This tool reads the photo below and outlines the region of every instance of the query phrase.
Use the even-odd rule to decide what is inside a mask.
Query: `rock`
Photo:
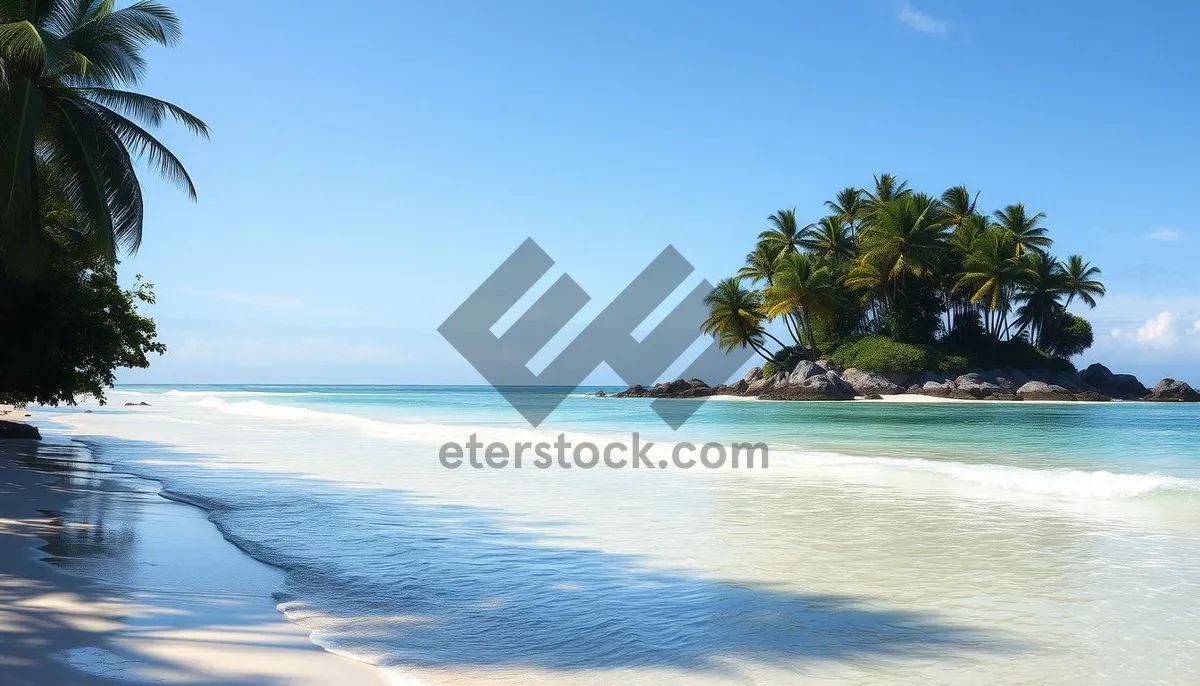
[[[84,412],[85,413],[93,413],[93,410],[89,409],[85,409]]]
[[[1015,369],[1008,369],[1004,371],[1004,376],[1011,380],[1016,387],[1018,388],[1032,379],[1023,371]]]
[[[932,382],[940,384],[953,384],[951,378],[947,375],[939,372],[931,371],[926,371],[915,377],[912,384],[923,386],[927,383]]]
[[[982,399],[1003,391],[1000,386],[985,379],[983,373],[969,373],[960,376],[954,380],[955,387],[950,393],[950,397],[962,399]]]
[[[1149,401],[1170,402],[1200,402],[1200,392],[1195,391],[1188,383],[1168,378],[1164,378],[1158,382],[1145,398]]]
[[[816,362],[817,365],[831,371],[835,371],[841,374],[844,368],[828,359],[821,359]]]
[[[1042,381],[1030,381],[1020,387],[1017,391],[1017,395],[1023,400],[1061,400],[1068,401],[1075,400],[1075,396],[1064,387],[1047,383]]]
[[[883,400],[882,395],[877,393],[868,394],[863,396],[865,400]]]
[[[1112,397],[1124,399],[1137,399],[1145,397],[1150,391],[1134,375],[1128,374],[1114,374],[1113,379],[1109,386],[1101,389],[1104,392]]]
[[[636,384],[623,391],[615,393],[612,397],[623,398],[633,398],[648,397],[649,393],[645,387],[639,384]]]
[[[603,398],[607,397],[607,393],[602,390],[595,392],[594,396],[599,398]]]
[[[989,400],[1002,401],[1020,401],[1022,398],[1014,393],[1006,392],[999,392],[1001,393],[996,393],[988,397]]]
[[[922,394],[922,386],[918,384],[914,384],[909,386],[905,392],[908,394]]]
[[[25,423],[2,420],[0,420],[0,439],[21,439],[40,440],[41,436],[37,427]]]
[[[987,382],[997,386],[1005,393],[1015,393],[1016,389],[1028,380],[1027,378],[1019,382],[1013,376],[1011,372],[1007,372],[999,369],[988,370],[981,374],[982,378]]]
[[[1051,379],[1051,383],[1065,388],[1074,393],[1097,390],[1084,382],[1077,371],[1055,373]]]
[[[746,373],[743,378],[748,384],[763,378],[763,372],[762,368],[757,366],[749,369]]]
[[[791,373],[787,375],[787,384],[798,384],[808,379],[816,376],[823,375],[830,371],[826,368],[816,363],[802,359],[796,366]]]
[[[743,393],[748,396],[754,396],[759,395],[766,390],[774,387],[777,377],[760,378],[750,382]]]
[[[931,380],[925,382],[921,387],[921,394],[937,397],[949,397],[955,389],[953,381],[946,381],[940,382]]]
[[[1110,402],[1111,398],[1108,396],[1096,391],[1084,391],[1076,394],[1075,395],[1076,400],[1090,402]]]
[[[1106,367],[1098,363],[1093,363],[1080,375],[1082,381],[1104,394],[1114,398],[1127,399],[1139,399],[1144,397],[1150,392],[1135,376],[1128,374],[1114,374]]]
[[[777,400],[852,400],[856,395],[853,388],[834,372],[827,372],[823,374],[808,377],[798,382],[790,382],[785,385],[779,385],[761,394],[760,399]]]
[[[841,378],[851,386],[858,394],[863,395],[898,394],[903,392],[903,387],[879,373],[868,372],[853,368],[849,368],[841,373]]]
[[[1108,368],[1099,363],[1093,363],[1087,367],[1081,375],[1081,377],[1086,383],[1099,389],[1103,389],[1111,385],[1114,375]]]

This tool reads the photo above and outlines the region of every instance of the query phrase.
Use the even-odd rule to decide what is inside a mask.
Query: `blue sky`
[[[1194,210],[1200,103],[1200,49],[1190,31],[1200,23],[1200,7],[1189,2],[1133,4],[852,0],[837,3],[655,1],[359,2],[353,14],[331,14],[328,4],[265,0],[233,4],[191,0],[174,3],[185,27],[179,47],[153,52],[145,91],[186,106],[213,126],[212,141],[193,140],[174,127],[162,135],[192,171],[201,196],[197,204],[147,175],[147,227],[143,248],[123,263],[123,279],[140,272],[157,285],[159,303],[150,309],[170,350],[147,370],[123,371],[124,383],[476,383],[480,379],[434,329],[525,237],[533,237],[558,262],[548,280],[566,271],[594,298],[576,321],[586,321],[668,243],[675,246],[698,268],[690,284],[732,274],[773,210],[793,206],[808,221],[837,190],[889,171],[932,193],[965,182],[989,209],[1015,201],[1047,213],[1057,254],[1080,253],[1103,269],[1110,295],[1091,313],[1098,344],[1078,362],[1103,361],[1115,370],[1200,381],[1200,223]]]

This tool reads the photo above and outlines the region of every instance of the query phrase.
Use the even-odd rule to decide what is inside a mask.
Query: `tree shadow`
[[[322,645],[373,657],[381,666],[477,669],[535,669],[574,672],[648,667],[737,677],[735,663],[751,662],[800,670],[808,663],[922,659],[956,660],[1025,649],[1014,639],[944,620],[932,614],[887,608],[870,599],[795,591],[794,586],[734,582],[656,565],[653,559],[589,548],[577,538],[556,532],[560,523],[517,518],[497,509],[442,503],[409,491],[352,488],[302,475],[232,468],[208,456],[183,452],[161,444],[99,436],[79,437],[100,461],[119,454],[121,465],[152,457],[164,495],[202,506],[227,539],[252,556],[285,570],[285,585],[275,595],[293,619],[320,631]],[[109,524],[110,510],[94,506],[85,513],[87,534],[65,529],[45,536],[52,562],[68,568],[74,555],[121,557],[132,539]],[[61,452],[32,455],[28,466],[60,479],[98,478],[87,458],[65,457]]]

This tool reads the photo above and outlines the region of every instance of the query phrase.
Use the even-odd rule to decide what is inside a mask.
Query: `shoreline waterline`
[[[124,471],[94,458],[86,444],[72,440],[56,426],[39,422],[44,441],[11,441],[0,445],[0,472],[9,486],[18,484],[25,501],[4,506],[0,542],[5,552],[0,575],[5,581],[0,597],[1,654],[10,683],[108,683],[119,681],[189,682],[201,677],[213,683],[261,680],[265,683],[388,683],[376,668],[321,649],[304,629],[287,620],[269,594],[279,572],[265,570],[269,565],[240,549],[211,522],[203,505],[167,492],[152,477]],[[115,526],[127,533],[117,543],[96,545],[87,539]],[[36,654],[26,654],[24,645],[37,646]]]

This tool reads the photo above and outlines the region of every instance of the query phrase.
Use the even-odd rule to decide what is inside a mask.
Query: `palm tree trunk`
[[[801,313],[801,320],[805,328],[808,339],[808,346],[810,354],[814,362],[819,354],[816,346],[815,335],[813,331],[810,318],[807,312],[802,310]]]
[[[764,330],[763,334],[770,338],[778,344],[780,345],[781,349],[789,347],[781,341],[770,333]]]
[[[771,361],[772,357],[766,354],[762,348],[757,344],[753,341],[749,341],[749,344],[755,352],[759,354],[765,361]]]

